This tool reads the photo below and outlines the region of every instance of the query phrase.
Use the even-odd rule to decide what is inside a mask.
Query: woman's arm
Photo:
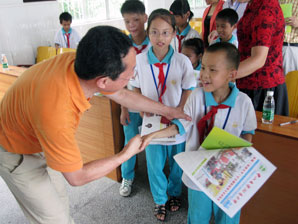
[[[237,74],[236,79],[242,78],[250,75],[257,70],[263,67],[266,61],[268,55],[269,49],[269,47],[263,46],[256,46],[251,49],[251,56],[240,63]]]

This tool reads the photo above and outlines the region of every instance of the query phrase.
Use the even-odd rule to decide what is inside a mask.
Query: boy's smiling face
[[[144,32],[144,24],[145,24],[147,20],[147,16],[146,14],[130,13],[125,13],[122,15],[123,17],[126,28],[130,33],[132,36],[133,37],[137,36]]]
[[[236,24],[232,26],[231,25],[230,23],[224,20],[220,19],[216,19],[216,29],[218,33],[218,34],[222,41],[226,42],[230,40],[232,36],[232,33],[236,26]]]
[[[200,75],[200,79],[202,83],[205,92],[213,92],[213,96],[217,95],[219,96],[224,93],[229,89],[229,82],[233,80],[235,77],[237,73],[236,69],[230,68],[230,67],[227,60],[226,59],[227,56],[225,52],[221,51],[213,52],[207,52],[209,51],[205,52],[202,58],[202,65]]]

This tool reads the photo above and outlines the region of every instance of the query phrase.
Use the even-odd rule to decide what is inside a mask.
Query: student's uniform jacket
[[[174,51],[181,52],[181,48],[184,41],[188,39],[195,38],[200,38],[200,36],[198,32],[190,27],[189,23],[188,26],[179,34],[178,30],[176,34],[176,35],[173,39],[171,43],[172,48],[173,46]]]
[[[159,73],[159,69],[153,64],[158,63],[166,63],[163,69],[166,79],[166,89],[165,93],[162,97],[163,104],[169,106],[176,107],[179,105],[183,89],[184,90],[193,90],[196,86],[196,82],[194,76],[193,69],[190,61],[185,55],[175,52],[171,46],[167,54],[164,59],[160,62],[156,57],[153,52],[151,47],[148,52],[137,55],[136,60],[136,69],[137,75],[135,80],[130,83],[136,88],[140,88],[142,95],[147,97],[158,102],[161,90],[159,89],[157,94],[157,89],[154,80],[154,77],[158,86],[159,81],[158,77]],[[164,145],[174,145],[179,144],[185,141],[185,135],[176,135],[176,142],[166,143],[161,143]],[[168,75],[166,78],[166,73]]]
[[[58,45],[62,48],[69,48],[76,49],[81,39],[80,35],[77,32],[77,31],[72,28],[71,27],[68,33],[69,33],[69,45],[68,47],[67,35],[66,37],[67,33],[64,30],[62,27],[57,33],[55,39],[55,44],[60,44]]]
[[[254,134],[254,131],[257,127],[256,117],[254,108],[250,98],[245,94],[239,91],[234,83],[230,83],[230,87],[232,90],[229,96],[222,104],[224,104],[231,107],[231,111],[229,108],[223,109],[218,109],[216,116],[215,114],[214,126],[221,128],[223,128],[225,121],[227,120],[224,130],[236,136],[249,133]],[[212,106],[218,105],[216,101],[215,101],[211,92],[204,92],[202,88],[198,88],[192,92],[186,103],[184,108],[184,112],[189,115],[192,119],[192,121],[181,120],[183,119],[172,121],[178,126],[180,135],[187,132],[186,147],[186,151],[196,151],[200,146],[200,142],[197,124],[201,118],[205,116],[205,107],[207,114],[210,110]],[[184,173],[182,179],[186,186],[192,189],[196,190],[200,190]]]

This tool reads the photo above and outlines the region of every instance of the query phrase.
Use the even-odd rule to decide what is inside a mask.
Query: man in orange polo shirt
[[[139,135],[135,136],[124,148],[121,152],[113,156],[83,164],[79,149],[75,139],[75,133],[81,116],[90,106],[88,100],[97,92],[101,92],[122,105],[137,110],[161,114],[170,119],[175,118],[189,118],[176,108],[170,108],[123,88],[133,76],[135,64],[135,51],[129,38],[116,28],[105,26],[100,26],[90,29],[80,43],[76,53],[65,53],[32,67],[22,74],[6,93],[0,105],[0,174],[12,192],[30,223],[64,224],[73,222],[69,213],[68,198],[63,185],[63,176],[72,186],[79,186],[104,176],[135,154],[140,152],[145,148]]]

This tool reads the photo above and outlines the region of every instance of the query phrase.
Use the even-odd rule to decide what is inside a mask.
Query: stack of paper
[[[184,152],[177,155],[174,158],[185,173],[205,194],[225,212],[232,218],[241,208],[258,190],[267,180],[277,168],[252,147],[250,143],[219,128],[214,127],[201,146],[198,151]]]

